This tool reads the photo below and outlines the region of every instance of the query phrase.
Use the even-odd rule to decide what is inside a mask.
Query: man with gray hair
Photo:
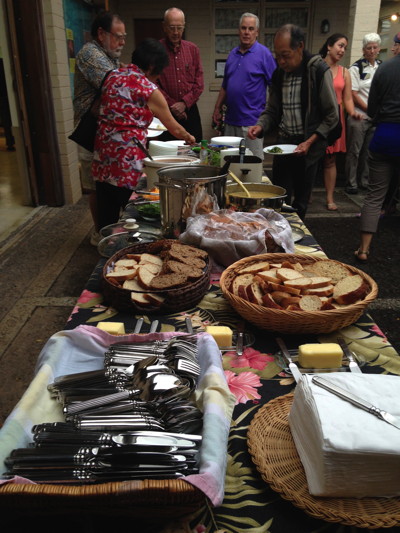
[[[76,56],[74,87],[74,122],[76,126],[82,117],[90,108],[98,92],[107,73],[119,67],[121,54],[126,41],[125,25],[118,14],[107,11],[101,11],[93,21],[91,28],[92,41],[85,43]],[[89,194],[89,205],[95,229],[90,238],[91,245],[97,246],[100,238],[97,215],[96,189],[91,170],[93,154],[79,145],[78,152],[82,189]]]
[[[227,107],[225,119],[225,135],[237,136],[245,138],[247,147],[258,157],[264,160],[263,147],[263,138],[252,139],[248,138],[247,133],[248,127],[254,125],[264,109],[266,101],[266,91],[271,82],[272,75],[276,68],[276,63],[269,49],[257,41],[259,30],[259,20],[257,16],[251,13],[245,13],[240,17],[239,28],[239,36],[240,44],[231,51],[226,62],[223,81],[215,106],[212,120],[218,125],[221,121],[221,111],[223,104]]]
[[[193,43],[182,38],[185,30],[185,15],[181,9],[174,7],[165,10],[163,24],[165,38],[160,41],[166,49],[169,59],[169,64],[163,71],[157,81],[159,88],[166,100],[173,116],[185,129],[195,137],[197,142],[202,141],[202,125],[197,103],[204,89],[204,77],[199,47]],[[158,140],[166,141],[176,139],[168,132],[164,132]]]
[[[363,41],[363,57],[355,62],[349,69],[352,83],[352,94],[356,112],[362,114],[364,118],[361,121],[348,115],[347,122],[347,151],[345,164],[346,186],[345,191],[349,194],[358,194],[358,186],[366,188],[368,184],[368,175],[367,154],[368,146],[373,134],[374,128],[373,124],[367,113],[368,100],[369,92],[373,77],[381,62],[377,57],[380,51],[381,39],[377,33],[369,33],[364,36]]]

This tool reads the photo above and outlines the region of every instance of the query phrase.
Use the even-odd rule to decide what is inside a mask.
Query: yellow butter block
[[[313,344],[304,344],[299,346],[298,355],[298,361],[301,367],[306,368],[338,368],[342,366],[343,352],[339,344],[333,343],[323,343],[321,344],[317,343]]]
[[[125,330],[124,323],[118,322],[99,322],[97,325],[98,328],[111,334],[116,335],[123,335],[125,334]]]
[[[205,331],[211,335],[212,335],[215,340],[220,348],[225,347],[232,347],[232,332],[231,328],[224,326],[206,326]]]

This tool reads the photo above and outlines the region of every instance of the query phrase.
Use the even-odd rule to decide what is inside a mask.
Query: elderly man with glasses
[[[125,25],[119,15],[108,12],[101,12],[93,21],[91,29],[92,41],[86,43],[76,55],[74,89],[74,121],[76,125],[83,115],[87,112],[98,92],[107,73],[119,67],[121,62],[119,60],[126,40]],[[96,245],[100,238],[97,217],[95,183],[93,179],[91,170],[93,153],[79,146],[78,153],[81,170],[82,189],[89,194],[89,204],[95,228],[90,240],[91,244]]]
[[[179,8],[170,8],[164,13],[163,29],[166,36],[161,42],[168,52],[169,64],[160,76],[158,82],[159,87],[166,100],[175,119],[190,133],[194,136],[197,142],[202,140],[202,126],[197,103],[204,89],[203,71],[199,49],[194,43],[182,39],[185,28],[185,15]],[[158,139],[164,141],[175,139],[169,132],[164,132]]]

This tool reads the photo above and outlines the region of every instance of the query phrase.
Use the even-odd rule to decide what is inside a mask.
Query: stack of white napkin
[[[289,416],[289,423],[296,447],[305,470],[310,494],[317,496],[350,497],[389,497],[400,495],[400,430],[318,386],[312,382],[312,375],[305,375],[296,388],[293,403]],[[400,417],[400,376],[346,373],[319,374],[331,382],[349,391],[379,408]]]

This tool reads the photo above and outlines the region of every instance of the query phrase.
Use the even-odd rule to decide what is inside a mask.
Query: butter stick
[[[206,326],[205,331],[213,336],[219,347],[219,348],[226,347],[232,347],[232,332],[231,328],[224,326]]]
[[[100,322],[97,324],[97,328],[98,328],[109,333],[113,335],[123,335],[125,334],[125,330],[124,323],[120,322]]]
[[[298,361],[301,367],[306,368],[319,368],[323,369],[328,368],[338,368],[342,366],[343,352],[339,344],[333,343],[317,343],[311,344],[304,344],[299,346],[298,355]]]

